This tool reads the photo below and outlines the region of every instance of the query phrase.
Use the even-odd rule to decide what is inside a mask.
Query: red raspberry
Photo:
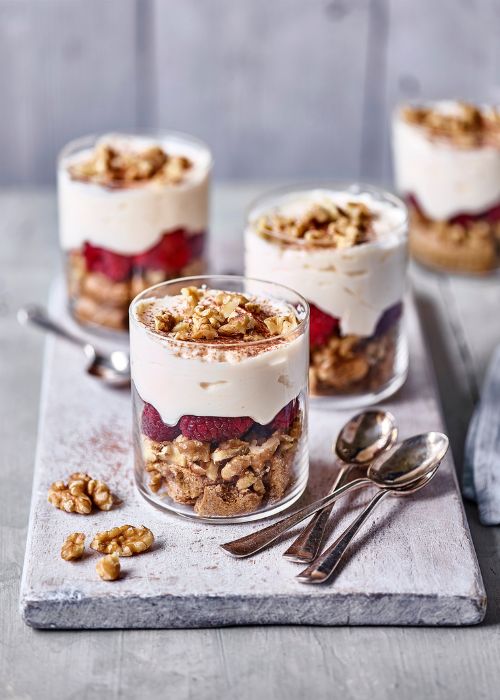
[[[311,348],[325,345],[339,325],[339,320],[336,318],[322,311],[312,303],[310,303],[310,344]]]
[[[175,439],[181,432],[178,424],[174,426],[169,426],[163,422],[159,413],[150,403],[145,403],[143,411],[141,424],[143,433],[151,439],[158,442],[171,441]]]
[[[299,402],[297,397],[290,402],[277,414],[269,425],[272,430],[280,430],[285,431],[289,428],[296,417],[299,409]]]
[[[99,272],[115,282],[125,281],[131,275],[133,261],[132,257],[115,253],[111,251],[91,245],[87,241],[84,245],[83,252],[85,258],[87,269],[91,272]]]
[[[492,222],[496,222],[500,221],[500,205],[497,205],[489,210],[485,215],[485,217],[488,221]]]
[[[469,214],[458,214],[450,219],[449,222],[450,224],[454,224],[466,227],[474,222],[477,217]]]
[[[144,253],[135,256],[134,261],[137,266],[143,268],[161,270],[167,272],[177,272],[181,270],[190,262],[191,256],[191,251],[187,237],[184,230],[178,229],[165,234],[163,236],[159,243]]]
[[[206,234],[203,232],[188,236],[188,243],[190,248],[191,254],[191,259],[198,259],[204,254]]]
[[[253,420],[248,417],[237,417],[233,418],[217,417],[208,417],[187,415],[182,417],[179,424],[182,433],[186,438],[207,442],[217,442],[233,438],[239,438],[249,430],[253,424]]]

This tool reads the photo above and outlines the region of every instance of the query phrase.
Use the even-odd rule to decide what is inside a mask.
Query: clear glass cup
[[[408,351],[403,322],[403,301],[407,283],[407,211],[403,201],[384,191],[364,184],[316,184],[290,187],[265,194],[250,206],[245,234],[245,274],[275,281],[295,289],[306,298],[310,305],[310,392],[313,399],[323,405],[341,409],[361,407],[375,403],[395,393],[405,381],[408,368]],[[351,201],[361,203],[373,210],[378,218],[374,224],[376,235],[373,240],[350,246],[338,247],[330,241],[319,238],[290,238],[287,234],[261,225],[277,214],[296,222],[308,212],[312,206],[335,203],[339,206]]]
[[[170,281],[147,289],[135,298],[130,307],[130,343],[133,403],[135,478],[139,491],[150,502],[161,509],[208,522],[234,522],[254,520],[272,515],[290,506],[302,495],[308,479],[307,412],[308,334],[309,312],[307,302],[298,294],[283,286],[237,276],[201,276]],[[241,293],[276,302],[297,316],[298,326],[286,334],[260,340],[228,342],[219,337],[217,342],[178,340],[156,331],[149,312],[149,323],[143,322],[151,301],[179,294],[182,288],[192,286]],[[210,433],[213,439],[200,439],[199,433],[215,417],[221,437]],[[223,434],[228,421],[239,426],[237,439]]]
[[[64,256],[70,309],[76,321],[95,328],[128,331],[128,309],[131,301],[140,292],[156,283],[186,275],[200,274],[205,271],[209,212],[209,194],[212,160],[209,148],[191,136],[165,131],[141,130],[136,132],[84,137],[69,143],[61,152],[58,162],[58,191],[60,243]],[[176,183],[156,178],[103,184],[71,176],[69,168],[84,161],[104,142],[142,150],[159,145],[168,155],[188,157],[192,164],[184,179]]]
[[[440,100],[399,106],[394,113],[392,125],[392,143],[396,187],[407,202],[410,216],[410,231],[409,244],[412,257],[420,263],[437,271],[468,274],[488,274],[500,267],[500,108],[470,105],[454,101]]]

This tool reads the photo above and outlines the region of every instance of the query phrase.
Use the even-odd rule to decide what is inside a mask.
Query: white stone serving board
[[[451,454],[446,458],[433,482],[423,491],[406,499],[385,499],[357,539],[351,555],[332,584],[310,587],[293,580],[302,567],[282,559],[283,542],[247,560],[232,559],[217,545],[263,526],[263,522],[244,525],[208,525],[159,512],[143,500],[134,487],[130,443],[131,416],[129,392],[109,390],[84,374],[84,359],[76,349],[60,340],[49,339],[47,345],[32,504],[20,599],[21,612],[27,624],[39,628],[189,628],[263,624],[365,625],[465,625],[479,623],[484,618],[486,603],[485,592],[458,489]],[[93,552],[80,562],[67,563],[58,556],[63,539],[72,531],[96,532],[126,523],[147,525],[157,537],[152,552],[122,560],[123,577],[115,582],[102,582],[94,571],[98,555]],[[407,383],[395,398],[384,403],[398,418],[401,437],[443,426],[435,386],[425,351],[415,310],[410,302],[407,321],[411,352],[411,370]],[[116,509],[87,516],[59,512],[46,501],[49,483],[82,469],[108,482],[124,503]],[[325,492],[332,473],[331,443],[349,414],[312,409],[310,420],[311,481],[302,503]],[[373,493],[370,489],[336,505],[334,534],[339,532]],[[51,305],[52,312],[60,316],[65,304],[61,293],[54,294]]]

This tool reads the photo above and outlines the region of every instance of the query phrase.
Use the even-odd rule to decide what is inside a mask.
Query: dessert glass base
[[[345,364],[322,367],[317,358],[323,354],[327,355],[326,363],[332,355],[338,359],[338,349],[333,353],[329,347],[311,351],[310,384],[311,407],[328,408],[341,410],[363,408],[377,403],[391,396],[399,390],[407,378],[409,361],[408,348],[405,333],[400,329],[401,321],[378,338],[362,340],[359,343],[359,350],[352,352],[350,357],[345,359]],[[328,369],[330,369],[335,386],[330,382],[321,382],[322,371],[325,371],[328,379]],[[349,342],[349,338],[334,340],[335,345]],[[320,369],[314,368],[317,362]]]
[[[296,416],[289,427],[278,431],[265,430],[265,426],[254,426],[243,438],[210,443],[185,438],[182,434],[173,440],[163,441],[151,440],[137,427],[134,432],[135,479],[138,490],[148,502],[161,510],[168,511],[184,517],[210,523],[232,523],[253,521],[272,516],[288,508],[300,498],[306,487],[308,479],[307,420],[307,398],[303,396],[297,398]],[[133,386],[133,403],[136,427],[142,424],[139,418],[147,407]],[[243,457],[249,463],[242,474],[238,462]],[[242,479],[249,482],[242,485]]]
[[[500,219],[479,217],[455,221],[433,221],[424,216],[416,206],[410,203],[410,234],[409,239],[410,251],[413,259],[425,266],[441,272],[474,275],[483,275],[493,273],[500,265]],[[500,208],[496,207],[494,211],[500,216]]]

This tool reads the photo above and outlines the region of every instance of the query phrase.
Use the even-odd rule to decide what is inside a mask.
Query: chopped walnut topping
[[[118,552],[114,552],[99,559],[96,565],[96,570],[101,579],[105,581],[110,581],[117,580],[120,575],[120,564]]]
[[[217,290],[200,289],[189,287],[181,289],[181,294],[170,308],[161,310],[154,315],[155,330],[172,336],[178,340],[206,341],[225,340],[237,340],[250,341],[270,338],[289,333],[298,325],[297,317],[292,311],[280,315],[275,313],[277,309],[264,301],[260,303],[254,298],[250,298],[242,294]]]
[[[174,316],[167,310],[162,310],[155,318],[155,330],[167,333],[171,331],[176,324],[176,320]]]
[[[67,512],[74,512],[85,515],[90,514],[94,505],[100,510],[109,511],[112,507],[114,502],[114,498],[110,491],[109,487],[102,481],[94,479],[86,473],[80,472],[70,474],[67,485],[62,481],[58,481],[52,484],[49,490],[48,497],[49,502],[58,508]]]
[[[61,551],[61,558],[67,561],[69,561],[81,559],[84,553],[84,547],[85,537],[84,533],[76,532],[69,535],[68,536],[62,546]]]
[[[90,157],[86,160],[72,164],[68,169],[72,179],[87,181],[109,187],[125,186],[153,180],[159,181],[165,184],[179,184],[184,178],[186,172],[192,167],[192,163],[187,157],[176,155],[169,155],[159,146],[153,146],[140,150],[116,147],[102,141],[95,148]]]
[[[476,146],[490,142],[495,143],[500,147],[500,108],[481,108],[475,105],[463,102],[456,102],[456,109],[452,112],[441,111],[433,107],[405,106],[401,112],[402,118],[408,123],[425,128],[432,137],[450,139],[459,146],[468,147]]]
[[[371,239],[372,233],[373,214],[364,203],[353,201],[341,206],[326,198],[320,203],[312,204],[301,217],[295,218],[276,213],[261,218],[256,224],[256,230],[258,234],[265,238],[277,237],[284,243],[304,242],[313,245],[317,244],[340,248],[347,248],[367,242]]]
[[[154,541],[154,537],[151,531],[144,526],[138,527],[127,525],[123,525],[114,528],[108,531],[97,533],[90,545],[92,549],[107,554],[111,554],[116,552],[119,556],[130,556],[147,551],[152,545]]]

